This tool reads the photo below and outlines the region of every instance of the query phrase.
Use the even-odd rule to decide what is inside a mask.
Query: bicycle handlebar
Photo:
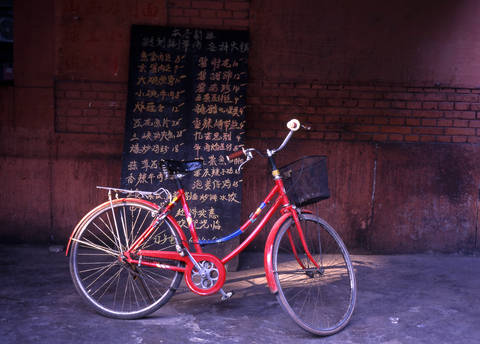
[[[289,131],[281,145],[277,148],[272,150],[267,149],[267,156],[273,156],[277,152],[283,149],[286,145],[295,131],[299,130],[301,128],[308,130],[312,129],[308,126],[301,124],[298,119],[292,119],[287,122],[287,127]],[[253,148],[246,149],[242,148],[243,149],[234,152],[226,156],[228,162],[232,162],[233,160],[242,156],[243,154],[248,159],[239,166],[241,167],[247,162],[253,158],[252,152],[257,150]]]

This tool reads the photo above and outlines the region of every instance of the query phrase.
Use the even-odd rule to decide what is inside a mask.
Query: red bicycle
[[[84,300],[100,313],[109,317],[125,319],[139,318],[155,311],[170,299],[179,285],[183,276],[189,289],[199,295],[209,295],[219,292],[225,300],[233,295],[222,290],[226,277],[225,264],[247,247],[260,232],[275,212],[280,211],[280,216],[271,229],[265,244],[264,265],[268,286],[283,308],[299,326],[309,332],[319,335],[329,335],[339,331],[346,326],[352,315],[356,301],[356,282],[353,268],[347,249],[336,231],[323,219],[297,206],[291,199],[298,197],[285,189],[286,179],[295,182],[292,176],[286,176],[275,166],[274,155],[285,147],[295,131],[302,127],[295,118],[287,123],[289,131],[281,145],[276,149],[265,151],[271,166],[274,186],[257,209],[239,229],[224,237],[216,240],[199,240],[181,182],[182,177],[202,167],[201,161],[163,161],[163,173],[177,182],[178,190],[165,207],[137,197],[125,198],[113,198],[110,191],[133,192],[129,190],[109,188],[109,200],[95,208],[82,218],[75,228],[68,243],[67,255],[70,249],[70,270],[75,287]],[[269,204],[268,210],[250,234],[231,252],[223,258],[201,251],[203,246],[225,242],[244,233]],[[177,204],[181,204],[191,235],[190,240],[172,215],[172,211]],[[253,153],[264,154],[252,148],[235,152],[227,158],[231,160],[242,156],[246,158],[239,168],[254,157]],[[164,188],[152,193],[135,191],[142,196],[169,193]],[[316,201],[315,196],[308,196],[307,200]],[[309,188],[315,190],[315,184],[310,182]]]

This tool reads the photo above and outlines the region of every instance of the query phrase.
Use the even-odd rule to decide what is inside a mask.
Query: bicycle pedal
[[[226,292],[222,289],[220,289],[220,293],[222,294],[221,301],[225,301],[229,299],[233,296],[234,292],[232,292],[234,291]]]

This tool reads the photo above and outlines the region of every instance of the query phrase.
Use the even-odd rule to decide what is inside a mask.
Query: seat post
[[[176,182],[177,187],[178,191],[179,189],[183,189],[183,186],[181,182],[181,179],[176,176],[174,178]]]

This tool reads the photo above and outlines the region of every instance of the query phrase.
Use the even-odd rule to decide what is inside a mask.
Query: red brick
[[[237,28],[245,29],[249,27],[249,20],[247,19],[224,19],[224,24],[226,27]]]
[[[390,118],[389,121],[390,124],[393,125],[404,125],[405,121],[405,119],[403,118]]]
[[[388,124],[389,119],[386,117],[375,117],[373,122],[376,124],[382,124],[380,125]]]
[[[368,134],[362,133],[357,135],[358,140],[363,141],[371,141],[373,140],[375,135],[371,134]]]
[[[197,1],[193,0],[191,5],[193,9],[194,8],[213,9],[223,9],[224,5],[224,2],[222,1]]]
[[[374,120],[373,117],[363,116],[362,117],[348,116],[349,117],[344,116],[343,118],[342,116],[342,122],[345,123],[350,123],[369,124],[374,124]],[[382,123],[385,124],[387,123]]]
[[[422,127],[418,128],[413,128],[412,131],[413,133],[423,135],[442,135],[444,131],[444,129],[442,128],[433,128]]]
[[[278,104],[283,105],[292,105],[294,103],[293,100],[295,98],[291,97],[279,97],[278,100]]]
[[[325,135],[325,140],[338,140],[339,138],[339,133],[330,132],[326,132]]]
[[[452,142],[455,143],[462,143],[467,142],[467,137],[465,136],[452,136]]]
[[[100,91],[115,92],[122,91],[126,89],[126,84],[118,83],[95,82],[93,82],[91,86],[92,90]]]
[[[374,133],[375,133],[379,131],[379,127],[377,126],[359,125],[358,125],[353,128],[354,133],[355,132],[364,133],[369,133],[367,132]]]
[[[199,12],[200,17],[207,18],[216,18],[217,16],[217,12],[218,11],[214,10],[203,9],[199,11],[200,13]]]
[[[423,119],[422,121],[422,125],[425,126],[436,126],[437,124],[437,120],[433,119]]]
[[[383,95],[382,93],[370,92],[362,92],[352,91],[351,93],[351,97],[357,99],[383,99]]]
[[[437,122],[437,126],[446,127],[451,126],[453,125],[453,121],[452,120],[442,119],[438,119]]]
[[[406,102],[404,101],[393,101],[392,103],[392,107],[394,108],[398,108],[402,109],[406,107]]]
[[[472,144],[476,144],[480,143],[480,137],[476,136],[470,136],[467,138],[467,142]]]
[[[114,115],[114,110],[110,109],[100,109],[99,111],[99,115],[102,116],[113,117]]]
[[[65,91],[65,98],[80,98],[82,93],[78,90],[72,91],[73,90],[69,90]]]
[[[382,142],[387,141],[388,137],[388,135],[386,134],[374,134],[373,136],[373,140],[376,141]]]
[[[91,84],[90,82],[72,81],[58,81],[56,84],[56,89],[63,90],[81,90],[79,91],[87,90],[91,90]]]
[[[296,83],[295,87],[298,89],[308,89],[313,88],[311,83]]]
[[[388,111],[387,109],[385,115],[400,117],[411,117],[414,112],[413,110],[401,109],[389,109]]]
[[[455,136],[462,135],[468,136],[473,135],[471,136],[475,135],[475,129],[471,128],[445,128],[445,134],[448,135],[457,135]]]
[[[418,142],[419,140],[419,136],[417,135],[405,135],[405,141],[408,142]]]
[[[438,108],[438,102],[425,102],[422,104],[422,108],[428,110],[434,110]]]
[[[175,17],[171,16],[170,18],[169,16],[169,21],[170,25],[179,26],[186,26],[191,24],[191,21],[189,17]]]
[[[469,127],[476,128],[480,128],[480,120],[470,120],[469,123]]]
[[[202,27],[207,27],[211,26],[212,27],[221,27],[223,24],[223,20],[219,18],[207,18],[191,17],[190,20],[191,23]]]
[[[416,119],[408,118],[406,120],[406,125],[412,126],[416,126],[420,125],[421,122],[420,119]]]
[[[345,141],[352,141],[356,139],[357,135],[353,133],[342,133],[341,135],[341,139]]]
[[[307,98],[303,98],[295,97],[294,100],[294,104],[298,105],[302,105],[304,106],[309,105],[310,101],[311,100]]]
[[[413,130],[409,127],[393,126],[383,126],[380,131],[386,133],[405,134],[410,134],[412,131]]]
[[[363,100],[363,99],[358,101],[358,107],[365,108],[373,108],[375,104],[375,101],[371,100]]]
[[[395,134],[390,134],[388,137],[390,141],[403,141],[403,135]]]
[[[475,112],[471,111],[448,111],[450,112],[445,112],[445,117],[450,118],[472,119],[475,119]]]
[[[312,89],[321,90],[325,90],[326,88],[326,86],[325,85],[317,84],[313,84],[313,82],[311,87]]]
[[[185,9],[184,12],[184,16],[189,17],[198,17],[200,15],[200,11],[197,9]]]
[[[437,139],[436,138],[435,136],[427,135],[423,135],[421,136],[420,137],[420,141],[423,142],[433,142]]]
[[[454,108],[454,103],[452,102],[439,102],[438,105],[438,109],[441,110],[453,110]]]
[[[376,101],[375,103],[375,107],[378,108],[390,108],[392,105],[390,101]]]
[[[464,120],[454,120],[453,122],[453,126],[456,127],[468,127],[468,122],[470,121]]]
[[[278,104],[278,98],[276,97],[262,97],[262,103],[265,104]]]
[[[425,110],[421,111],[415,111],[414,110],[413,115],[417,117],[432,118],[438,118],[442,117],[443,113],[444,112],[439,111],[429,110]]]
[[[115,93],[107,92],[98,92],[97,95],[97,99],[108,100],[115,100]]]
[[[438,142],[448,143],[452,141],[452,137],[450,136],[437,136],[436,139],[437,143]]]
[[[83,111],[83,115],[87,117],[94,117],[98,116],[98,110],[96,109],[84,109]]]
[[[480,103],[472,103],[471,106],[471,110],[478,111],[480,110]]]
[[[232,18],[233,16],[233,15],[232,11],[226,10],[218,10],[217,13],[217,17],[220,18]]]
[[[88,100],[95,100],[97,97],[97,92],[93,91],[82,91],[81,94],[81,98]]]
[[[322,132],[309,132],[309,138],[312,139],[323,139],[324,137],[324,133]]]
[[[191,0],[170,0],[168,3],[168,5],[169,9],[173,7],[190,8],[192,4],[191,5]]]
[[[176,16],[183,16],[184,14],[184,13],[183,9],[179,8],[169,8],[168,11],[168,15],[171,16],[175,17]]]
[[[416,95],[413,93],[400,92],[398,93],[389,93],[385,94],[385,99],[400,100],[411,101],[416,99]]]
[[[298,88],[298,85],[297,88],[293,90],[290,91],[292,95],[296,96],[305,97],[316,97],[317,95],[317,90],[316,90],[309,88]]]
[[[82,116],[82,111],[81,109],[77,109],[69,108],[67,111],[67,116],[72,117]]]
[[[442,101],[447,100],[447,96],[445,94],[441,93],[426,93],[422,94],[418,94],[417,96],[417,99],[424,101]]]
[[[417,101],[409,101],[406,103],[406,107],[409,109],[421,109],[422,107],[422,103]]]
[[[448,100],[459,102],[478,102],[479,98],[480,97],[476,94],[450,94],[447,96]]]
[[[464,111],[470,110],[470,105],[469,103],[465,103],[459,102],[460,103],[455,103],[455,110],[459,110]]]
[[[248,18],[249,16],[249,12],[247,11],[237,11],[233,12],[233,18],[240,19]]]
[[[250,5],[249,2],[245,1],[246,2],[236,2],[226,1],[225,4],[225,8],[228,9],[236,11],[242,11],[249,10]]]

